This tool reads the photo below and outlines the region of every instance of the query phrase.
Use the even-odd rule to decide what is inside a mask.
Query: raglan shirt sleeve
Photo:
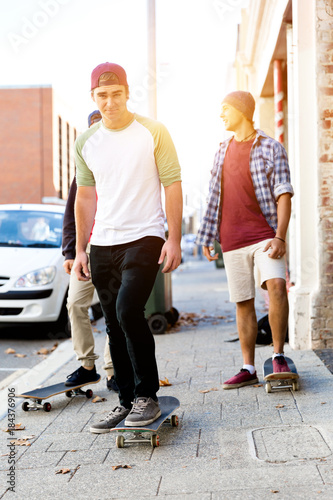
[[[155,131],[154,136],[155,146],[154,151],[156,164],[158,169],[160,180],[164,187],[166,187],[178,181],[181,181],[181,170],[176,150],[171,137],[167,129],[164,125],[159,123]]]
[[[95,186],[95,180],[92,172],[87,165],[84,156],[83,149],[86,143],[83,136],[79,136],[75,142],[74,147],[74,153],[76,169],[76,182],[78,187],[85,186]]]

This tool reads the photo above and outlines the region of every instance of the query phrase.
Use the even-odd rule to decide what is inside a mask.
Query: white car
[[[69,278],[63,268],[64,259],[61,246],[62,240],[62,226],[65,207],[56,205],[32,204],[9,204],[0,206],[0,325],[31,323],[51,323],[55,326],[65,328],[67,324],[67,313],[66,306]]]

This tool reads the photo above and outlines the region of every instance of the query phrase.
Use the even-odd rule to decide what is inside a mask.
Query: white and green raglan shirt
[[[164,216],[161,200],[161,183],[166,187],[177,181],[181,181],[180,167],[173,142],[165,126],[154,120],[134,114],[133,120],[123,129],[107,129],[101,120],[78,137],[75,144],[76,178],[77,186],[96,186],[98,200],[94,226],[90,241],[92,245],[103,246],[116,245],[134,241],[146,236],[156,236],[165,239]]]

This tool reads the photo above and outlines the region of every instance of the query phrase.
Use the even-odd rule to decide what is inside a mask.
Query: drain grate
[[[332,452],[319,430],[310,426],[290,426],[286,427],[264,428],[252,431],[251,436],[253,443],[255,455],[260,460],[272,463],[283,463],[298,460],[313,460],[323,458],[329,456]]]

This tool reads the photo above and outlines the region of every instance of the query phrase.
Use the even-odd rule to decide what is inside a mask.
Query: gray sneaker
[[[112,410],[108,415],[98,422],[94,424],[90,428],[90,432],[95,433],[107,433],[126,417],[129,414],[130,410],[125,408],[122,406],[118,406]]]
[[[152,398],[148,397],[139,397],[133,402],[133,406],[125,421],[125,425],[133,427],[139,426],[139,427],[148,425],[155,421],[161,414],[158,402],[155,402]]]

